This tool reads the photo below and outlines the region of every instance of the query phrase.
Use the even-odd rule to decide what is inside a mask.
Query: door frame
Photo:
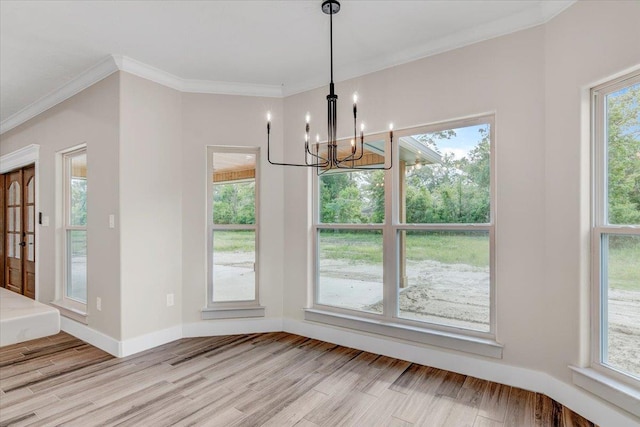
[[[36,273],[35,284],[35,300],[39,300],[39,283],[40,275],[39,260],[40,242],[39,223],[38,218],[40,210],[40,193],[39,180],[40,176],[39,165],[39,155],[40,145],[36,144],[29,145],[4,155],[0,156],[0,174],[4,174],[16,169],[33,164],[35,168],[35,212],[36,216],[35,233],[35,242],[36,246],[35,255],[35,269]]]

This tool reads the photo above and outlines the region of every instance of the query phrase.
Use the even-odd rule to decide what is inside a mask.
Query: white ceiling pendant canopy
[[[271,114],[267,112],[267,158],[270,164],[283,166],[306,167],[316,168],[318,175],[337,169],[345,169],[356,170],[360,169],[373,170],[387,170],[392,168],[393,162],[392,149],[388,150],[390,160],[387,166],[386,159],[380,164],[361,162],[365,155],[364,132],[364,126],[361,122],[359,142],[357,132],[357,94],[353,94],[353,124],[354,134],[349,147],[344,154],[339,153],[337,135],[337,104],[338,96],[335,92],[333,61],[333,16],[340,11],[340,3],[336,0],[325,0],[322,4],[322,11],[329,15],[330,29],[330,74],[329,93],[327,97],[327,136],[326,143],[321,144],[318,135],[315,144],[310,144],[309,140],[310,134],[310,114],[306,113],[306,120],[304,142],[304,153],[305,163],[296,163],[276,162],[271,160],[270,149]],[[389,149],[393,142],[393,125],[389,126]]]

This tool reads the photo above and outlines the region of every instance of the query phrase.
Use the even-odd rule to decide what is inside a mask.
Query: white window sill
[[[265,307],[261,306],[252,306],[242,307],[236,306],[234,307],[206,307],[201,310],[201,317],[203,320],[220,319],[244,318],[265,317]]]
[[[76,308],[70,306],[61,300],[51,301],[51,305],[57,308],[62,316],[66,317],[84,324],[88,324],[87,313]]]
[[[623,409],[640,418],[640,390],[612,378],[594,369],[569,366],[572,371],[573,383],[578,386]]]
[[[495,358],[502,359],[503,346],[494,340],[435,330],[410,326],[397,323],[387,322],[315,309],[305,309],[305,320],[358,330],[365,332],[388,336],[459,351]]]

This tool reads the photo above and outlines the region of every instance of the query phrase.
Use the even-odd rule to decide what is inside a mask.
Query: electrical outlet
[[[166,299],[167,307],[173,306],[174,304],[174,294],[172,293],[168,294],[167,293]]]
[[[98,311],[101,311],[102,307],[101,306],[101,299],[102,298],[98,297],[96,299],[96,307]]]

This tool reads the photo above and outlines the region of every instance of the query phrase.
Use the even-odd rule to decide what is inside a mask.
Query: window
[[[640,312],[640,74],[625,77],[593,89],[594,169],[594,193],[592,247],[594,320],[592,359],[594,367],[618,379],[639,385],[640,379],[640,325],[638,316]]]
[[[63,292],[65,305],[86,312],[87,294],[87,157],[86,148],[81,148],[63,154],[63,222],[63,256],[64,260],[63,275],[64,288]]]
[[[428,331],[435,330],[484,338],[490,341],[495,337],[494,278],[493,166],[493,116],[475,118],[394,132],[393,151],[394,166],[390,171],[321,171],[317,179],[316,214],[316,277],[313,309],[307,319],[318,320],[318,313],[348,316]],[[365,151],[371,165],[384,163],[388,135],[373,135],[365,138]]]
[[[258,288],[258,224],[258,178],[259,150],[252,148],[228,147],[208,147],[208,185],[207,189],[208,237],[208,308],[203,311],[203,318],[230,317],[247,317],[264,315],[264,309],[258,306],[259,301]],[[243,309],[238,311],[229,310],[237,307]],[[253,306],[257,311],[250,310]]]

